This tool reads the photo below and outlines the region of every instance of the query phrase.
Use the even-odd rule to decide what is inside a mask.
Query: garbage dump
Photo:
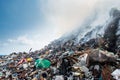
[[[118,16],[118,18],[114,15],[113,17],[115,16],[115,18],[112,23],[108,25],[109,27],[106,27],[106,33],[103,38],[98,38],[92,39],[85,43],[83,43],[81,44],[80,42],[76,44],[74,41],[75,40],[69,40],[64,43],[63,43],[59,41],[54,43],[55,42],[52,43],[40,50],[37,50],[33,52],[30,51],[29,53],[23,52],[15,53],[15,52],[10,54],[10,55],[1,56],[0,59],[0,80],[120,80],[120,42],[119,35],[116,36],[115,31],[118,31],[117,28],[116,28],[110,32],[108,28],[111,28],[115,26],[110,27],[112,25],[116,24],[115,27],[119,27],[116,25],[118,24],[118,20],[120,20],[120,16]],[[118,10],[117,13],[113,13],[115,14],[119,14]]]
[[[119,55],[111,52],[109,52],[98,47],[99,48],[93,49],[88,49],[80,50],[80,51],[76,49],[68,49],[70,50],[66,49],[68,48],[60,49],[60,47],[55,50],[54,49],[56,48],[45,49],[41,49],[43,50],[28,53],[22,52],[24,53],[13,53],[9,55],[3,56],[1,57],[0,62],[0,80],[120,80],[120,60]]]

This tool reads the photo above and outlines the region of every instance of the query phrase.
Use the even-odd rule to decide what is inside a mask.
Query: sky
[[[42,48],[46,45],[50,43],[52,41],[59,38],[60,37],[64,34],[69,31],[71,31],[75,28],[78,28],[84,21],[86,17],[90,15],[90,13],[92,13],[95,7],[99,3],[98,0],[0,0],[0,55],[9,54],[13,52],[24,52],[22,51],[28,52],[30,48],[33,48],[33,52],[34,50],[38,50]],[[111,3],[115,0],[105,0],[108,1],[112,1],[109,3]],[[101,0],[101,3],[103,3],[104,0]]]

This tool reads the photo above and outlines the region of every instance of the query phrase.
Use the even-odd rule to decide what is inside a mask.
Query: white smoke
[[[79,31],[77,32],[80,32],[78,38],[78,40],[83,37],[84,37],[85,34],[91,30],[98,26],[105,26],[106,24],[106,22],[109,18],[109,12],[111,8],[119,8],[120,2],[119,0],[88,0],[48,0],[46,1],[41,1],[41,3],[45,3],[42,6],[42,11],[44,15],[46,20],[46,24],[48,24],[48,26],[53,26],[56,32],[55,34],[58,36],[61,36],[67,32],[71,32],[73,30],[77,28],[79,28]],[[102,28],[101,31],[102,34],[104,29],[104,28]],[[73,32],[70,34],[69,35],[73,34],[77,34]],[[96,34],[95,32],[94,36]]]
[[[107,22],[105,21],[109,20],[109,12],[111,8],[119,8],[120,2],[119,0],[39,0],[41,13],[43,13],[43,16],[44,20],[42,26],[48,26],[52,29],[48,29],[45,33],[45,29],[44,32],[44,36],[43,38],[39,35],[41,37],[37,38],[33,38],[33,37],[29,39],[30,38],[19,38],[19,37],[15,39],[10,40],[10,42],[26,44],[30,44],[33,46],[19,46],[15,44],[11,43],[10,45],[6,43],[2,44],[2,42],[0,42],[1,49],[1,53],[3,52],[5,53],[13,51],[16,51],[26,50],[31,47],[36,49],[40,48],[40,43],[42,46],[47,44],[49,44],[47,43],[61,36],[67,32],[71,32],[73,30],[77,28],[77,31],[79,27],[78,39],[79,40],[88,32],[100,25],[101,26],[103,26],[99,31],[101,32],[99,33],[103,33],[104,27],[105,26]],[[92,38],[96,36],[96,32],[98,32],[96,31],[92,34]],[[40,32],[39,29],[36,29],[35,32]],[[75,34],[77,34],[73,32],[68,35]],[[7,47],[2,47],[4,45]],[[16,45],[18,49],[16,50]],[[9,49],[9,51],[7,50],[4,49]],[[32,29],[31,33],[33,31]],[[15,48],[12,48],[13,47]]]
[[[78,34],[77,41],[78,41],[82,38],[87,39],[84,41],[88,41],[89,39],[97,37],[98,33],[99,34],[103,35],[104,33],[105,28],[108,23],[113,19],[109,17],[111,16],[108,14],[110,14],[110,10],[113,8],[115,8],[120,9],[119,4],[120,6],[120,1],[116,0],[118,1],[110,0],[105,0],[107,1],[103,0],[100,0],[102,1],[97,1],[97,2],[94,7],[92,12],[89,17],[86,18],[83,24],[84,25],[81,25],[79,29],[80,29],[79,32],[79,36]],[[87,33],[93,30],[97,30],[95,31],[93,31],[91,35],[91,36],[84,38]],[[98,28],[100,29],[95,29]]]
[[[57,35],[60,36],[67,32],[71,31],[76,28],[80,26],[81,22],[82,24],[83,22],[86,17],[87,16],[89,15],[94,7],[95,4],[97,0],[47,0],[43,6],[42,4],[42,9],[43,13],[46,18],[47,25],[48,24],[50,25],[48,26],[53,26],[55,28],[56,32]]]

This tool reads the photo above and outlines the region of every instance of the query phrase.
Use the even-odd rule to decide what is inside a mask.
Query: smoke
[[[41,11],[43,12],[45,19],[47,25],[48,23],[48,26],[52,26],[54,30],[56,35],[58,36],[62,36],[64,33],[69,32],[76,28],[81,27],[80,25],[85,24],[89,24],[91,26],[103,25],[109,17],[109,11],[112,7],[116,7],[118,8],[120,4],[120,1],[119,0],[113,1],[115,0],[47,0],[45,1],[41,1],[42,5],[40,6],[42,6]],[[94,18],[94,22],[93,20]],[[82,27],[83,29],[83,26]]]
[[[20,38],[19,37],[15,39],[11,39],[10,42],[13,42],[14,42],[14,46],[12,43],[9,44],[11,45],[4,47],[1,48],[3,48],[1,52],[5,52],[5,53],[13,51],[20,51],[24,49],[25,50],[26,50],[31,47],[36,49],[40,48],[40,43],[42,46],[47,44],[51,41],[57,38],[58,38],[67,32],[71,32],[72,30],[77,29],[79,33],[78,37],[82,35],[83,33],[83,38],[85,34],[97,26],[105,26],[107,22],[108,19],[109,21],[109,12],[111,8],[119,8],[120,2],[119,0],[38,0],[41,2],[38,2],[40,7],[40,12],[44,15],[42,16],[43,20],[43,24],[40,26],[46,26],[49,28],[45,31],[44,29],[42,35],[43,36],[42,38],[40,32],[43,31],[39,29],[41,29],[38,24],[38,27],[40,28],[35,29],[35,32],[39,34],[39,37],[35,38],[33,38],[33,36],[29,39],[28,37],[24,37]],[[20,46],[15,44],[17,43],[21,43],[26,45],[30,44],[33,46]],[[7,45],[6,43],[2,44],[2,42],[0,42],[0,46]],[[9,51],[4,51],[5,47],[7,49],[9,49]],[[29,33],[34,32],[34,31],[33,30]],[[104,28],[100,30],[103,31],[104,29]],[[16,46],[17,46],[18,49],[16,50]],[[12,47],[15,47],[13,50]],[[75,33],[72,33],[69,35],[73,34]],[[95,32],[93,35],[96,34]],[[78,29],[79,27],[79,31]]]
[[[71,31],[76,28],[80,26],[81,22],[82,24],[83,22],[86,17],[87,16],[89,15],[94,7],[95,4],[97,0],[48,0],[46,1],[41,3],[46,3],[42,5],[42,11],[46,19],[46,23],[50,25],[47,26],[53,26],[56,31],[56,33],[59,37],[60,36],[67,32]]]
[[[107,1],[100,0],[102,1],[97,1],[96,4],[95,4],[93,9],[92,12],[89,17],[87,17],[83,24],[85,24],[81,26],[79,30],[79,35],[78,33],[77,41],[78,41],[82,38],[86,39],[85,42],[91,39],[92,38],[96,38],[97,36],[97,34],[103,35],[104,33],[104,29],[105,31],[106,27],[108,24],[112,19],[110,16],[110,12],[112,8],[115,8],[120,9],[119,7],[120,3],[120,1],[116,0],[118,1],[110,0],[105,0]],[[85,37],[85,35],[89,32],[93,31],[92,32],[92,34],[87,35],[91,37]],[[94,31],[95,30],[97,31]]]

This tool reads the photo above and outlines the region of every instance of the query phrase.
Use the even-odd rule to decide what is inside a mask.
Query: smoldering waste
[[[120,11],[116,9],[112,9],[110,12],[110,17],[111,15],[112,20],[107,23],[108,25],[105,26],[105,31],[103,36],[101,37],[93,38],[83,43],[82,41],[83,41],[87,38],[93,34],[90,31],[88,35],[87,33],[84,38],[81,39],[80,42],[76,43],[76,39],[75,38],[71,38],[64,42],[60,40],[55,41],[50,44],[49,45],[44,47],[43,49],[32,52],[26,53],[27,52],[12,53],[9,55],[1,56],[0,59],[0,80],[120,80],[120,24]]]

